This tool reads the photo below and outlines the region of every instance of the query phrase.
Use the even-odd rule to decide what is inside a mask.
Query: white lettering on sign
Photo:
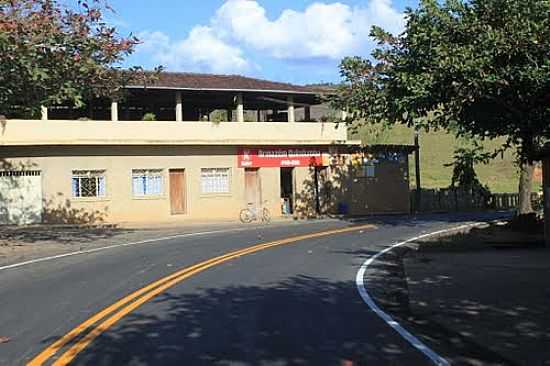
[[[266,158],[273,157],[316,157],[321,156],[320,150],[296,149],[285,149],[267,150],[261,149],[257,152],[259,157],[268,157]]]
[[[281,165],[284,166],[298,166],[300,165],[300,161],[298,160],[281,160]]]

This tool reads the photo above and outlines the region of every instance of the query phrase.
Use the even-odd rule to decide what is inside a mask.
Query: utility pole
[[[419,131],[415,129],[414,133],[415,159],[415,176],[416,180],[415,203],[415,213],[420,212],[421,204],[421,188],[420,165],[420,156],[419,135]]]

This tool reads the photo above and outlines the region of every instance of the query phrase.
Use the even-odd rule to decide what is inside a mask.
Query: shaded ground
[[[219,288],[209,288],[199,292],[167,294],[161,296],[143,310],[130,315],[121,326],[103,336],[75,361],[77,365],[304,365],[341,365],[349,363],[355,365],[428,365],[421,355],[409,349],[404,342],[373,317],[365,313],[365,305],[356,294],[354,281],[333,281],[317,277],[299,275],[268,284],[238,285]]]
[[[0,266],[16,263],[43,257],[113,245],[148,240],[187,233],[205,231],[258,229],[265,226],[261,224],[243,224],[234,221],[204,222],[187,221],[179,223],[154,222],[121,226],[104,224],[96,225],[42,225],[20,226],[0,226]],[[408,216],[397,216],[395,217],[368,217],[364,219],[348,220],[352,222],[384,223],[391,225],[397,225],[416,226],[415,221]],[[297,225],[342,221],[342,218],[311,220],[295,220],[284,218],[277,218],[272,221],[271,226],[288,225],[292,226]],[[470,214],[457,214],[449,215],[425,214],[418,217],[423,220],[442,220],[450,223],[468,220]],[[476,217],[485,217],[494,218],[494,213],[475,213]]]
[[[245,228],[242,224],[234,222],[192,223],[156,224],[121,227],[114,225],[49,225],[13,226],[0,226],[0,266],[34,259],[43,257],[113,245],[148,240],[192,232],[203,231]]]
[[[372,273],[368,281],[375,286],[373,290],[378,302],[396,318],[454,364],[465,365],[550,365],[550,317],[547,312],[550,301],[550,250],[543,248],[538,235],[523,235],[502,226],[493,225],[467,233],[463,233],[422,243],[416,243],[418,250],[405,249],[389,255],[377,264],[378,270]]]

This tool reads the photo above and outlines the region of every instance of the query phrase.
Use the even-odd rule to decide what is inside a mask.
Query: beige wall
[[[0,127],[0,145],[9,146],[68,145],[204,145],[212,144],[221,145],[323,145],[348,143],[346,126],[329,123],[231,122],[210,123],[206,122],[115,121],[68,121],[6,120]]]
[[[104,218],[108,221],[154,221],[196,219],[208,219],[237,218],[240,208],[244,207],[243,201],[244,171],[237,168],[236,147],[167,147],[163,149],[148,147],[107,147],[55,147],[39,149],[27,149],[27,155],[49,154],[50,156],[37,156],[9,159],[10,162],[18,164],[23,161],[28,167],[30,161],[35,169],[42,170],[43,194],[46,204],[46,211],[89,214]],[[71,176],[73,170],[106,170],[107,198],[72,198]],[[163,169],[164,181],[164,191],[162,195],[154,198],[133,197],[131,179],[132,169]],[[169,169],[185,169],[187,190],[187,215],[170,215],[170,209],[168,175]],[[202,194],[200,188],[200,168],[230,168],[231,180],[230,193],[216,194]],[[25,155],[21,148],[16,151],[12,151],[12,155]],[[105,156],[92,156],[101,151]]]
[[[361,214],[366,211],[370,213],[410,213],[410,199],[408,169],[408,159],[402,162],[393,162],[383,161],[375,166],[375,176],[371,178],[357,177],[352,178],[351,186],[352,214]]]
[[[357,216],[373,214],[400,213],[410,213],[408,165],[408,159],[405,153],[404,160],[398,162],[382,161],[375,166],[375,177],[362,177],[359,173],[360,167],[352,167],[348,158],[346,158],[346,164],[327,167],[326,180],[321,174],[317,180],[319,185],[320,207],[322,213],[338,214],[341,203],[347,206],[347,214]],[[296,191],[296,210],[299,216],[308,217],[316,214],[314,168],[296,168],[295,173],[297,190]]]
[[[125,222],[178,221],[218,219],[238,219],[240,210],[246,207],[244,187],[244,169],[237,166],[237,146],[62,146],[36,147],[4,147],[4,169],[29,169],[42,171],[42,187],[44,202],[44,220],[51,222]],[[330,202],[322,206],[325,213],[337,213],[338,203],[346,202],[350,208],[349,214],[359,215],[383,212],[409,212],[407,166],[406,162],[402,164],[381,165],[377,172],[377,177],[367,182],[354,180],[348,173],[347,165],[329,167],[328,182],[321,182],[321,195],[330,197]],[[72,198],[72,170],[106,170],[106,196],[102,198]],[[315,194],[313,168],[297,167],[294,171],[297,215],[303,217],[315,214]],[[163,169],[164,179],[164,190],[161,196],[150,198],[133,198],[131,177],[132,169]],[[281,215],[280,200],[280,168],[260,168],[260,177],[262,197],[274,217]],[[226,194],[202,194],[200,186],[200,168],[230,168],[231,179],[230,192]],[[187,213],[182,215],[171,215],[169,195],[169,180],[168,173],[170,169],[186,169],[186,183]]]

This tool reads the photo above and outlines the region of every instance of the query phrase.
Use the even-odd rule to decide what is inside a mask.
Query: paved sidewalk
[[[406,274],[410,309],[409,320],[413,330],[445,353],[449,354],[453,364],[480,365],[550,365],[550,249],[532,247],[521,249],[502,249],[487,248],[483,250],[411,252],[404,258],[404,270]]]

